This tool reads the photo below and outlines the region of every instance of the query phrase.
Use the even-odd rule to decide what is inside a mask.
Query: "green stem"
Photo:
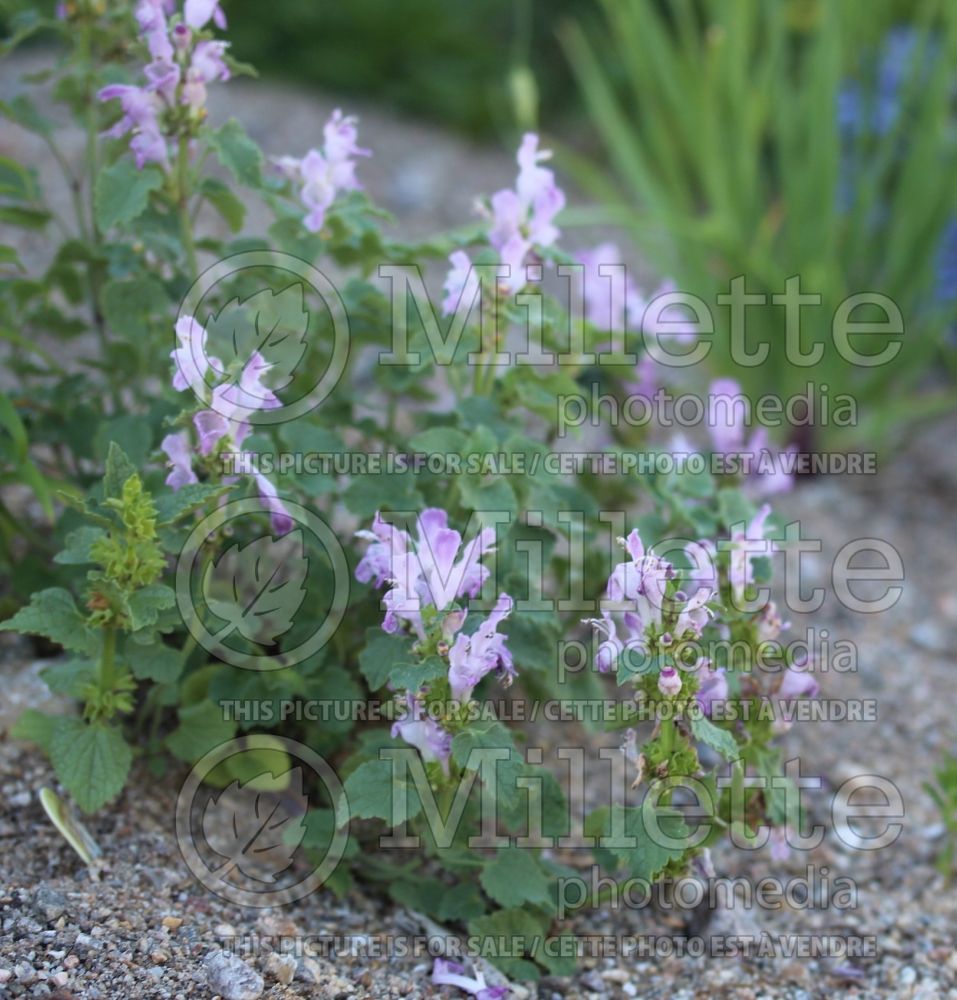
[[[670,715],[666,718],[663,718],[660,723],[659,741],[663,751],[669,761],[673,753],[674,747],[675,727],[674,720]],[[669,787],[663,791],[660,799],[661,805],[666,806],[671,805],[672,789]]]
[[[103,635],[103,645],[99,669],[99,686],[101,694],[105,695],[113,690],[115,678],[114,666],[116,643],[116,627],[111,625],[104,628]]]
[[[187,265],[191,282],[195,280],[199,274],[192,225],[192,221],[189,206],[189,139],[185,136],[181,136],[179,140],[177,170],[177,192],[179,217],[181,236],[187,260]]]

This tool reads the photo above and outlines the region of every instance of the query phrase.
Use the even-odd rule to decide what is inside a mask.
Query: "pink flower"
[[[508,994],[511,989],[507,986],[489,987],[480,971],[476,970],[476,974],[473,978],[467,975],[465,967],[460,963],[437,957],[434,962],[432,977],[433,984],[454,986],[470,994],[480,1000],[500,1000]]]
[[[819,692],[819,684],[810,672],[806,664],[802,665],[795,664],[788,668],[784,673],[777,693],[780,698],[816,697]]]
[[[628,611],[635,615],[642,629],[661,624],[666,585],[676,575],[670,563],[650,553],[646,553],[637,528],[633,529],[626,539],[620,540],[632,558],[616,565],[608,580],[605,598],[610,602],[629,605]]]
[[[421,631],[420,612],[422,607],[430,605],[440,611],[445,611],[458,596],[477,596],[490,572],[479,560],[495,547],[495,534],[492,528],[482,529],[472,540],[464,545],[460,533],[448,527],[448,513],[436,507],[422,512],[417,519],[415,540],[406,532],[385,524],[377,512],[371,531],[359,531],[356,535],[372,542],[356,571],[356,576],[362,583],[375,579],[377,587],[388,581],[392,587],[383,600],[388,611],[383,627],[388,631],[398,630],[401,618],[409,621],[417,631]]]
[[[793,445],[781,452],[771,449],[766,428],[758,427],[747,441],[746,434],[750,412],[750,403],[735,380],[723,377],[710,385],[708,411],[710,423],[710,432],[713,450],[718,454],[747,456],[754,467],[745,484],[751,494],[768,495],[789,491],[793,485],[793,474],[790,470],[797,450]]]
[[[423,712],[423,704],[410,692],[406,697],[406,714],[394,722],[391,731],[392,738],[399,738],[417,749],[425,762],[438,762],[441,766],[444,774],[448,777],[452,740],[452,735],[435,720]]]
[[[493,670],[500,669],[506,677],[511,678],[515,674],[512,657],[505,644],[507,637],[497,632],[497,628],[510,614],[513,602],[509,596],[502,592],[488,617],[471,636],[459,633],[449,653],[450,667],[448,677],[453,699],[464,703],[470,698],[474,688],[484,676]]]
[[[270,512],[270,517],[273,530],[277,536],[285,535],[292,529],[295,523],[281,499],[275,486],[271,481],[259,472],[253,472],[253,478],[257,486],[260,499]]]
[[[311,232],[318,232],[323,226],[327,212],[340,192],[359,188],[355,175],[355,157],[371,155],[369,150],[357,146],[356,118],[343,116],[338,108],[323,127],[323,150],[311,149],[303,158],[283,157],[275,161],[280,171],[300,186],[299,196],[308,211],[303,221],[304,226]]]
[[[192,468],[192,448],[188,433],[184,431],[165,436],[161,444],[161,448],[170,460],[171,470],[165,481],[175,492],[186,485],[197,483],[198,479]]]
[[[185,0],[184,9],[184,21],[189,27],[197,30],[202,29],[212,18],[214,25],[223,31],[227,26],[226,18],[220,7],[219,0]]]
[[[551,151],[538,151],[538,136],[533,133],[525,133],[517,155],[519,170],[515,190],[505,189],[495,193],[491,199],[492,216],[488,240],[510,270],[504,285],[512,292],[517,292],[526,284],[525,261],[533,247],[548,247],[554,244],[560,234],[552,221],[565,204],[565,195],[556,184],[553,172],[539,165],[551,156]]]
[[[100,101],[119,99],[122,112],[121,119],[104,134],[115,139],[132,132],[130,147],[139,170],[149,162],[168,163],[168,151],[166,141],[161,131],[158,118],[163,106],[158,96],[147,89],[133,86],[114,84],[102,88],[97,95]]]
[[[211,366],[220,375],[224,371],[222,362],[206,355],[207,331],[193,316],[182,316],[176,322],[175,333],[180,345],[169,354],[175,366],[172,382],[173,389],[183,391],[191,385],[197,386],[204,381]]]
[[[584,267],[583,303],[586,320],[598,329],[606,331],[634,330],[639,328],[646,304],[638,290],[625,271],[619,248],[613,243],[607,242],[578,254],[578,260]]]
[[[459,250],[452,253],[449,257],[449,261],[452,266],[448,273],[443,286],[445,293],[443,301],[443,315],[453,315],[464,294],[465,302],[472,303],[479,288],[479,280],[474,270],[470,259],[464,251]]]

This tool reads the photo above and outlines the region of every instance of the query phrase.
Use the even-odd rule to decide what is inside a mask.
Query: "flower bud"
[[[666,667],[661,670],[658,680],[658,688],[662,695],[669,697],[674,697],[681,691],[681,679],[677,671],[674,667]]]
[[[171,35],[174,47],[180,52],[188,50],[191,40],[192,34],[188,26],[183,23],[179,23],[171,30]]]

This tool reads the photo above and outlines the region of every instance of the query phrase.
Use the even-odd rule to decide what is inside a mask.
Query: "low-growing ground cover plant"
[[[9,544],[21,607],[1,625],[63,647],[43,678],[81,708],[67,720],[28,710],[17,731],[48,754],[59,782],[84,812],[106,807],[120,796],[135,758],[160,775],[178,760],[217,792],[201,818],[202,834],[222,860],[218,878],[269,883],[291,868],[293,849],[340,859],[318,883],[342,894],[356,877],[377,883],[397,901],[479,937],[523,936],[527,950],[490,957],[515,978],[570,971],[574,951],[553,945],[563,932],[560,881],[576,870],[555,843],[573,841],[616,879],[654,883],[711,868],[708,846],[729,834],[739,846],[782,845],[801,819],[774,738],[789,727],[796,700],[817,693],[812,671],[780,641],[785,626],[766,592],[776,535],[764,497],[791,484],[784,455],[749,433],[737,385],[719,380],[705,392],[717,415],[707,440],[675,440],[662,428],[602,427],[598,447],[559,450],[563,402],[600,390],[616,398],[652,393],[673,374],[651,354],[628,358],[623,341],[670,305],[668,286],[645,301],[610,248],[564,251],[559,226],[565,197],[536,134],[520,139],[515,183],[482,201],[476,225],[413,245],[390,235],[389,219],[362,191],[362,163],[376,148],[352,117],[337,111],[297,150],[260,150],[238,121],[210,122],[206,91],[247,70],[230,59],[223,10],[211,0],[143,0],[134,7],[77,0],[40,27],[60,35],[64,54],[43,81],[64,111],[83,122],[89,139],[82,169],[59,150],[56,125],[25,94],[4,105],[6,116],[44,137],[75,196],[72,222],[51,216],[30,167],[6,161],[9,222],[63,232],[45,272],[32,277],[9,247],[1,304],[17,391],[5,411],[11,473],[44,504],[19,510],[9,518],[47,536],[36,549],[29,534]],[[596,802],[563,791],[561,757],[547,761],[511,707],[521,702],[613,706],[595,725],[631,770],[627,795]],[[289,849],[284,864],[262,873],[246,845],[221,840],[212,821],[245,788],[285,811],[271,851]],[[332,764],[344,791],[304,783],[289,743]],[[493,996],[481,974],[443,960],[434,980]],[[245,229],[246,205],[254,197],[273,214],[266,232]],[[548,750],[580,743],[558,716],[549,721]],[[433,308],[420,267],[444,272],[444,292]],[[694,837],[682,810],[692,795],[705,812]],[[674,319],[665,339],[688,348],[694,337]],[[243,762],[215,756],[239,740]],[[560,290],[568,274],[581,285],[577,299]]]

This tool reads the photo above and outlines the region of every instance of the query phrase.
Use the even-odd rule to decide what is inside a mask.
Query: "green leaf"
[[[516,847],[509,847],[499,851],[493,861],[484,868],[480,876],[481,885],[492,899],[504,907],[513,907],[525,904],[549,905],[548,879],[538,866],[534,853],[530,850]]]
[[[111,441],[108,446],[103,483],[105,497],[117,499],[122,496],[122,487],[130,477],[136,473],[136,468],[123,450],[115,441]]]
[[[130,619],[130,629],[135,632],[139,630],[156,624],[159,620],[161,611],[174,607],[176,602],[175,592],[169,587],[163,584],[155,583],[136,591],[128,598],[127,609]]]
[[[231,118],[223,125],[212,133],[211,143],[220,161],[232,174],[237,181],[248,186],[257,187],[262,184],[262,166],[263,158],[261,150],[248,136],[243,126],[235,118]]]
[[[659,828],[664,837],[673,840],[685,839],[686,846],[678,847],[663,843],[647,829],[642,807],[629,808],[616,804],[611,807],[603,806],[588,815],[585,824],[586,835],[592,837],[609,837],[611,829],[624,830],[625,839],[604,847],[626,864],[631,874],[636,877],[653,881],[670,861],[680,858],[686,851],[688,830],[681,815],[673,811],[658,809],[655,817]],[[630,838],[635,844],[627,843]]]
[[[150,166],[139,171],[131,159],[125,157],[101,171],[96,180],[94,190],[94,213],[97,226],[103,233],[118,225],[128,224],[138,218],[147,208],[150,192],[159,189],[164,181],[162,171]]]
[[[104,285],[101,298],[104,317],[109,327],[117,333],[131,340],[136,341],[148,337],[151,328],[150,319],[163,313],[169,307],[169,301],[163,286],[154,278],[148,276],[131,279],[114,279]]]
[[[0,624],[0,631],[12,631],[43,636],[74,652],[92,654],[98,649],[97,636],[89,628],[84,617],[77,608],[72,595],[63,588],[52,588],[32,594],[30,605],[20,609],[14,617]]]
[[[723,756],[725,760],[732,761],[738,759],[741,755],[741,751],[736,741],[730,732],[717,726],[706,717],[696,713],[691,720],[691,728],[694,739],[704,743]]]
[[[49,754],[52,737],[57,727],[62,720],[60,717],[52,716],[34,709],[26,709],[20,716],[11,730],[10,734],[14,739],[35,744],[45,752]]]
[[[354,818],[383,819],[391,826],[397,826],[419,814],[422,808],[421,800],[413,786],[406,780],[401,781],[399,789],[400,806],[397,815],[393,816],[393,787],[395,780],[393,773],[396,763],[389,759],[377,759],[362,764],[346,779],[344,786],[350,814]]]
[[[10,205],[2,205],[0,209],[0,222],[5,224],[27,229],[34,229],[38,230],[44,228],[51,218],[50,212],[40,209]]]
[[[486,906],[476,886],[471,882],[463,882],[453,887],[447,889],[439,906],[437,918],[442,921],[460,920],[467,921],[482,915],[486,910]]]
[[[92,563],[91,548],[94,543],[106,537],[106,532],[101,528],[91,525],[85,525],[67,534],[65,548],[54,557],[55,562],[62,565],[82,565]]]
[[[389,680],[396,689],[404,689],[415,691],[430,681],[446,677],[448,672],[448,665],[440,656],[431,656],[421,661],[401,663],[391,669],[389,676]]]
[[[79,720],[62,720],[51,738],[50,757],[58,778],[70,793],[83,812],[92,812],[115,798],[122,791],[132,760],[132,751],[117,728],[101,724],[88,724]]]
[[[245,218],[246,209],[243,203],[226,184],[217,178],[207,177],[202,182],[200,189],[206,200],[210,202],[227,224],[233,233],[239,232],[242,228]]]
[[[172,683],[178,679],[184,666],[184,659],[182,651],[169,646],[159,641],[146,645],[128,641],[125,646],[125,660],[134,676],[141,680],[150,680],[160,683]]]
[[[385,632],[378,626],[366,630],[366,645],[358,657],[360,669],[369,686],[370,690],[374,692],[385,686],[393,669],[398,665],[406,664],[410,653],[411,641],[407,637],[391,635]]]
[[[474,750],[489,749],[505,749],[509,751],[509,757],[496,761],[497,795],[501,804],[507,808],[512,806],[518,801],[522,791],[516,784],[518,778],[523,775],[525,766],[524,760],[515,748],[512,736],[502,723],[483,721],[470,726],[455,736],[452,743],[452,757],[461,768],[469,768],[469,756]]]
[[[514,954],[514,942],[521,940],[527,943],[527,948],[531,948],[534,942],[543,940],[547,929],[533,912],[520,908],[501,909],[472,920],[468,926],[470,936],[478,939],[477,944],[480,953],[487,954],[494,965],[507,975],[516,979],[537,979],[539,974],[535,965]],[[499,942],[508,943],[502,948]]]
[[[189,763],[194,763],[211,750],[233,738],[236,731],[236,722],[225,718],[223,708],[217,703],[205,700],[179,709],[179,727],[165,739],[168,749],[179,759]]]

